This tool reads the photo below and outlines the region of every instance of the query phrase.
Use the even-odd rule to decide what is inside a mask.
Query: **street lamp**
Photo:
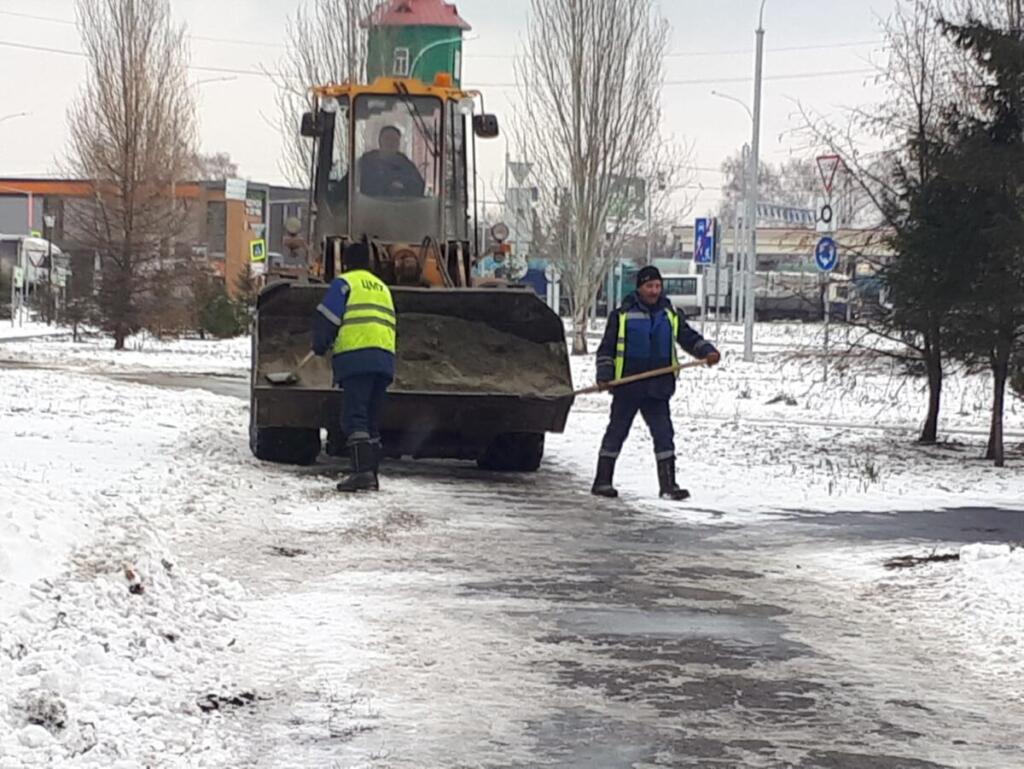
[[[747,201],[748,221],[750,225],[750,255],[746,280],[746,320],[744,338],[744,362],[754,362],[753,343],[754,317],[755,313],[754,276],[757,264],[757,222],[756,215],[758,198],[761,102],[764,38],[763,18],[766,0],[762,0],[756,32],[756,50],[754,88],[753,129],[751,148],[751,170]]]
[[[738,260],[734,259],[734,275],[739,276],[740,286],[734,286],[732,309],[733,322],[737,321],[737,314],[744,324],[744,360],[752,360],[747,357],[748,341],[752,339],[752,320],[748,326],[749,306],[745,297],[750,293],[751,287],[750,272],[756,269],[756,252]],[[743,172],[742,183],[742,193],[745,211],[742,217],[737,215],[737,223],[734,232],[734,240],[739,243],[741,231],[746,238],[746,230],[739,227],[739,221],[743,220],[743,227],[756,232],[756,218],[750,219],[749,202],[752,187],[757,183],[751,184],[750,179],[756,179],[750,161],[749,145],[744,143],[741,164]],[[711,95],[736,103],[745,110],[754,126],[754,114],[744,101],[733,96],[712,90]],[[752,341],[748,346],[752,351]],[[737,255],[740,251],[737,245]],[[739,260],[739,265],[735,264]]]
[[[30,115],[32,113],[26,112],[21,112],[19,113],[15,113],[9,114],[0,118],[0,123],[13,119],[20,117],[25,117]]]
[[[228,76],[222,77],[209,78],[196,81],[189,84],[189,88],[194,88],[205,84],[219,82],[229,82],[238,80],[237,76]]]
[[[454,37],[436,41],[424,47],[413,60],[409,67],[408,76],[410,79],[415,77],[416,67],[425,54],[434,48],[444,45],[448,45],[453,43],[466,42],[477,39],[476,34],[464,37]],[[452,73],[455,78],[461,80],[461,73]]]
[[[739,98],[726,94],[720,92],[716,90],[712,90],[711,93],[714,96],[731,101],[741,106],[745,110],[752,121],[753,121],[753,113],[747,104]]]

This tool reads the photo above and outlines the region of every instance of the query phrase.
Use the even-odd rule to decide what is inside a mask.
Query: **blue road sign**
[[[699,265],[708,265],[714,263],[715,247],[715,219],[700,218],[695,220],[694,235],[694,262]]]
[[[823,272],[831,272],[835,267],[838,260],[838,247],[835,241],[829,237],[823,237],[818,243],[815,252],[815,261],[819,270]]]

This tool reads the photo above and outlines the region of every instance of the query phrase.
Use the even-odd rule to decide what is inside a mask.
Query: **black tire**
[[[301,428],[261,427],[250,426],[250,447],[254,456],[261,460],[274,463],[307,466],[315,463],[321,451],[320,431],[316,429]]]
[[[485,470],[504,472],[534,472],[539,469],[544,453],[544,434],[524,433],[510,433],[497,436],[477,461],[478,467]]]

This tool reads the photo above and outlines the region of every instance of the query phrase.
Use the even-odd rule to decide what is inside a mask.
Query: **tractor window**
[[[321,148],[318,197],[320,205],[319,214],[321,218],[320,228],[324,234],[345,234],[348,230],[348,196],[350,157],[350,124],[348,99],[326,99],[323,105],[323,115],[330,130]]]
[[[358,238],[364,235],[390,242],[419,243],[427,236],[437,239],[440,235],[440,198],[443,138],[441,101],[433,97],[397,95],[362,95],[355,100],[355,189],[352,211],[352,236]]]
[[[446,236],[448,240],[468,241],[468,208],[466,150],[466,118],[457,102],[448,102],[448,123],[446,127],[446,140],[445,163],[446,185],[445,205],[446,219]]]
[[[332,162],[329,177],[332,181],[341,181],[346,178],[349,168],[349,137],[348,102],[339,102],[337,109],[334,112],[334,124],[332,154]]]

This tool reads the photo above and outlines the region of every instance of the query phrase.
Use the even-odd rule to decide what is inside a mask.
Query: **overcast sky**
[[[879,98],[870,74],[870,58],[878,59],[880,17],[890,13],[896,0],[768,0],[765,19],[766,49],[762,140],[763,158],[775,162],[807,151],[790,132],[801,123],[794,113],[797,101],[825,115]],[[713,88],[751,103],[754,35],[759,0],[662,0],[662,9],[672,26],[672,43],[663,98],[666,132],[692,143],[699,190],[696,211],[700,214],[716,206],[722,181],[718,167],[750,137],[750,120],[742,107],[711,95]],[[75,96],[84,75],[83,59],[73,55],[9,47],[15,44],[73,51],[80,50],[75,25],[17,14],[74,22],[73,0],[0,0],[0,176],[34,176],[58,174],[66,143],[66,107]],[[239,74],[231,81],[214,80],[225,75],[195,69],[192,81],[211,81],[196,85],[203,152],[229,151],[244,177],[265,182],[282,182],[278,159],[282,140],[272,123],[275,118],[274,89],[266,76]],[[176,17],[187,23],[192,36],[192,65],[238,69],[274,68],[282,53],[284,21],[303,0],[171,0]],[[458,9],[478,37],[466,43],[464,83],[485,90],[488,109],[507,116],[514,97],[512,56],[522,41],[530,0],[459,0]],[[505,145],[500,139],[482,150],[483,173],[498,184]],[[29,112],[29,116],[3,120],[7,114]]]

